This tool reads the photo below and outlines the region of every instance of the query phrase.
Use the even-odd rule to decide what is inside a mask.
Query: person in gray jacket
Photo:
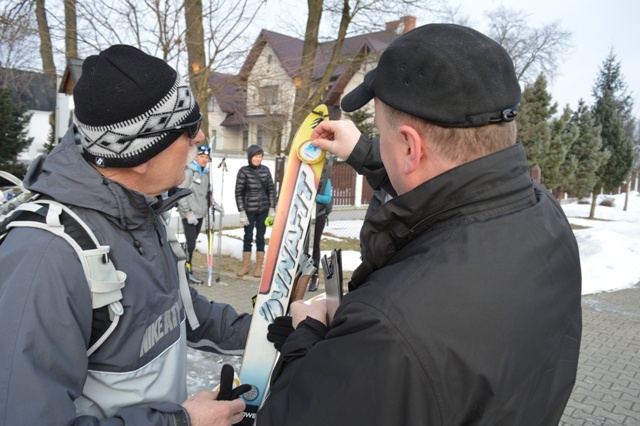
[[[363,137],[351,121],[325,121],[313,129],[313,145],[331,151],[364,175],[375,190],[383,186],[392,196],[365,220],[361,232],[362,259],[331,322],[327,323],[327,302],[291,304],[294,330],[287,333],[285,321],[274,321],[268,336],[281,351],[280,361],[273,372],[270,393],[256,418],[259,426],[320,425],[558,425],[575,382],[581,339],[581,272],[578,248],[572,229],[554,196],[530,178],[523,146],[516,142],[517,130],[515,118],[521,93],[511,58],[501,45],[471,28],[448,24],[429,24],[403,34],[385,49],[376,68],[365,75],[364,82],[343,98],[340,107],[347,112],[362,108],[373,99],[379,140]]]
[[[178,211],[183,225],[187,257],[186,265],[188,272],[189,281],[195,284],[201,284],[204,282],[193,273],[191,265],[192,257],[195,250],[197,238],[201,230],[204,220],[209,213],[209,208],[210,202],[213,209],[221,213],[223,212],[222,206],[215,201],[210,181],[210,154],[211,148],[205,144],[198,147],[196,158],[189,164],[185,170],[185,180],[179,187],[190,189],[192,193],[188,196],[180,199],[178,202]],[[213,226],[214,219],[213,214],[210,220],[209,226]]]
[[[91,291],[76,252],[67,241],[39,228],[12,228],[0,247],[0,425],[175,425],[234,424],[242,418],[243,400],[217,401],[215,392],[203,391],[186,399],[187,343],[200,349],[223,354],[241,354],[245,344],[251,316],[237,313],[230,305],[210,302],[185,284],[186,294],[180,297],[180,271],[161,216],[190,191],[182,189],[164,201],[161,194],[183,182],[185,167],[195,155],[195,146],[203,141],[200,110],[187,83],[166,63],[131,46],[115,45],[83,61],[82,74],[74,89],[75,122],[50,154],[39,157],[30,167],[23,182],[28,189],[69,206],[90,227],[101,244],[111,247],[109,256],[117,269],[127,274],[121,302],[124,310],[114,331],[94,353],[86,355],[97,331],[109,322],[110,313],[92,309]]]

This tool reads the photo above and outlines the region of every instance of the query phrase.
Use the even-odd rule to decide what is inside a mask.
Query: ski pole
[[[219,216],[218,243],[218,251],[217,272],[216,283],[220,282],[221,256],[222,230],[222,226],[223,213],[221,212]],[[220,194],[220,200],[221,204],[223,201],[224,179],[225,173],[228,169],[226,163],[226,153],[217,167],[222,169],[221,189]]]

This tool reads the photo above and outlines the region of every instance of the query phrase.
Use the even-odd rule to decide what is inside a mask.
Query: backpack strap
[[[186,315],[192,330],[199,328],[199,321],[195,313],[187,279],[186,264],[187,256],[182,246],[179,242],[175,233],[175,231],[162,220],[167,236],[167,240],[174,253],[178,260],[177,264],[178,268],[179,284],[179,289]]]
[[[12,215],[13,219],[6,225],[7,231],[13,228],[26,227],[42,229],[62,238],[70,244],[76,252],[83,268],[92,298],[92,306],[94,310],[107,306],[111,323],[108,328],[87,351],[88,357],[106,340],[116,327],[123,312],[121,301],[122,297],[122,289],[125,284],[126,276],[124,272],[117,270],[108,255],[110,246],[100,245],[95,235],[82,219],[66,206],[53,200],[39,199],[18,205]],[[22,212],[28,212],[24,219],[16,217]],[[75,236],[70,235],[73,228]]]

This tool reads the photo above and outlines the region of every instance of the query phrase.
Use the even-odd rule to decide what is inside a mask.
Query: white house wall
[[[242,149],[241,137],[239,141],[239,147],[234,144],[238,142],[235,139],[229,140],[226,129],[220,125],[227,115],[220,110],[219,104],[216,102],[214,105],[214,112],[209,111],[208,116],[208,120],[210,131],[209,137],[213,138],[214,132],[216,136],[216,144],[214,149]]]
[[[376,67],[377,63],[365,62],[355,74],[349,82],[345,87],[343,91],[343,97],[347,94],[353,90],[364,81],[364,77],[368,72]],[[373,100],[367,104],[365,108],[372,113],[374,112],[374,104]],[[342,118],[344,118],[344,113],[342,113]]]
[[[263,127],[263,145],[268,148],[271,141],[271,134],[275,129],[269,123],[269,118],[252,120],[251,116],[265,116],[265,108],[260,103],[260,87],[276,86],[278,90],[278,102],[269,109],[267,113],[276,114],[283,114],[286,118],[282,138],[284,144],[288,138],[289,131],[289,124],[295,96],[295,87],[291,78],[287,73],[270,45],[266,44],[250,73],[247,83],[247,118],[252,121],[249,134],[249,144],[256,143],[258,127]]]

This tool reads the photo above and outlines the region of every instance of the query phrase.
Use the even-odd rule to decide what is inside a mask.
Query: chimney
[[[397,35],[401,35],[415,28],[416,24],[416,16],[403,16],[399,20],[388,22],[386,24],[386,31],[390,31],[396,33]]]

